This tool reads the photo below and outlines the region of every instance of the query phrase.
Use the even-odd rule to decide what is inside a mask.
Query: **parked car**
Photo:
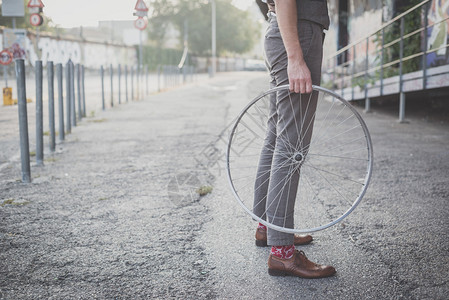
[[[245,62],[244,70],[247,71],[267,71],[267,68],[264,61],[262,60],[251,59],[247,59]]]

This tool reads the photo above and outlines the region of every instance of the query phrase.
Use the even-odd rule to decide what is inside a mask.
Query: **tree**
[[[188,41],[190,51],[198,55],[203,55],[211,53],[211,5],[210,1],[170,0],[156,0],[151,3],[153,14],[149,22],[150,26],[149,39],[154,41],[158,45],[162,45],[170,24],[180,33],[179,38],[179,46],[183,45],[183,36],[185,24],[188,23]],[[216,0],[217,32],[217,54],[222,55],[226,53],[244,53],[250,50],[254,45],[258,37],[259,33],[256,22],[250,19],[248,12],[240,10],[232,5],[230,0]]]

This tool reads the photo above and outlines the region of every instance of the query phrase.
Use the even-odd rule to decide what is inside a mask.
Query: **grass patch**
[[[108,120],[104,118],[100,119],[93,120],[90,122],[98,123],[102,123]]]
[[[2,204],[0,204],[1,207],[3,207],[7,205],[12,205],[21,206],[26,205],[30,203],[29,201],[17,202],[15,202],[15,199],[6,199],[8,200],[4,200]]]
[[[46,136],[50,136],[50,132],[48,131],[46,131],[42,133],[44,134],[42,135]],[[59,135],[59,132],[57,131],[55,131],[55,136]]]
[[[213,189],[212,186],[203,186],[199,188],[195,191],[201,196],[204,196],[212,192]]]

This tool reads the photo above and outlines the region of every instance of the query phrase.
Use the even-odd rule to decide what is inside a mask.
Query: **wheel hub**
[[[301,163],[302,163],[304,159],[304,155],[300,152],[296,152],[293,156],[293,158],[296,162]]]

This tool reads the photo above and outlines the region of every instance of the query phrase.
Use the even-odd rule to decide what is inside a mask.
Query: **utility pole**
[[[214,77],[216,72],[216,5],[215,0],[211,0],[212,12],[212,73],[212,77]]]
[[[148,23],[147,16],[148,12],[148,8],[144,2],[143,0],[137,0],[135,7],[135,10],[134,15],[138,17],[135,21],[134,24],[136,28],[140,31],[139,34],[139,52],[137,74],[138,90],[138,94],[140,89],[139,86],[141,73],[143,62],[143,58],[142,35],[142,31],[147,27]]]

